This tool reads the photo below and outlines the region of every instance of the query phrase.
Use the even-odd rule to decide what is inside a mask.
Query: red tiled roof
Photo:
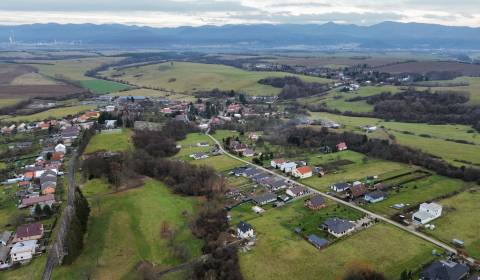
[[[298,167],[297,169],[297,173],[298,172],[301,174],[306,174],[312,172],[312,169],[308,166],[301,166],[303,167]]]
[[[24,238],[33,236],[42,235],[43,233],[43,225],[40,223],[33,223],[35,224],[31,224],[23,225],[18,227],[16,233],[16,238]]]

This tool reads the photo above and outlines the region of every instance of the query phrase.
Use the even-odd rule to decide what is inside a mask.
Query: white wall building
[[[30,261],[35,253],[37,245],[37,240],[30,240],[28,241],[24,241],[16,243],[12,248],[10,252],[10,254],[12,262],[22,262],[22,263]]]
[[[421,224],[425,224],[441,216],[442,212],[442,206],[436,203],[422,203],[419,208],[419,210],[412,215],[412,219],[413,221]]]
[[[245,222],[241,221],[237,226],[237,237],[243,239],[247,238],[251,238],[255,236],[253,229],[253,227],[249,224]]]

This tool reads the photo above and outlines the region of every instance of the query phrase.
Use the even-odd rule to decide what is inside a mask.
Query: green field
[[[135,266],[142,261],[149,261],[161,268],[166,268],[183,263],[178,259],[173,257],[165,239],[161,237],[162,224],[166,222],[176,232],[174,243],[185,247],[190,254],[190,258],[198,256],[203,242],[192,235],[189,226],[189,219],[194,215],[197,202],[196,199],[175,195],[162,183],[152,180],[148,180],[143,187],[108,195],[102,196],[98,199],[90,199],[92,211],[90,216],[85,246],[82,253],[76,261],[71,265],[56,268],[52,279],[82,279],[86,278],[95,279],[135,279],[134,274]]]
[[[132,145],[131,141],[132,131],[127,129],[123,129],[120,133],[110,133],[107,131],[95,135],[90,141],[85,150],[85,154],[101,151],[118,152],[122,152],[130,149]]]
[[[86,111],[91,110],[95,108],[95,106],[87,105],[78,105],[80,106],[62,107],[48,110],[38,113],[30,115],[11,117],[4,118],[2,121],[11,122],[23,122],[40,121],[48,119],[60,119],[66,117],[70,115],[73,116]]]
[[[248,221],[255,229],[257,236],[257,242],[254,248],[249,252],[240,254],[240,261],[242,273],[245,279],[306,279],[339,279],[350,264],[359,262],[366,263],[375,269],[385,273],[388,278],[397,278],[404,269],[416,270],[433,259],[431,252],[434,246],[400,230],[384,224],[378,224],[337,242],[323,250],[319,251],[300,237],[293,233],[292,229],[282,225],[293,220],[300,221],[299,212],[292,206],[266,211],[262,216]]]
[[[143,88],[137,88],[139,89],[134,89],[123,91],[108,94],[111,96],[143,96],[147,97],[166,98],[170,100],[187,101],[191,101],[193,102],[197,100],[191,95],[183,94],[177,94],[169,92],[158,90],[149,89]]]
[[[439,201],[439,202],[443,207],[442,217],[432,222],[437,228],[433,231],[427,230],[427,233],[449,244],[454,238],[462,240],[465,242],[465,248],[467,253],[471,256],[477,259],[480,258],[480,215],[477,214],[480,212],[480,189],[477,187],[470,191],[466,191],[452,197]]]
[[[375,118],[351,117],[326,113],[316,113],[311,113],[313,119],[324,119],[334,121],[345,126],[344,129],[364,133],[360,126],[371,125],[375,125],[379,128],[376,132],[368,134],[371,137],[384,139],[388,138],[388,134],[394,135],[398,144],[408,146],[422,150],[425,152],[441,157],[450,163],[457,165],[465,165],[455,160],[461,160],[470,162],[476,165],[480,165],[480,147],[480,137],[478,133],[473,131],[471,127],[464,125],[432,125],[421,123],[388,122]],[[447,139],[468,141],[475,145],[465,144],[447,141]],[[420,135],[428,135],[431,137],[423,137]]]
[[[101,73],[111,78],[125,80],[134,85],[165,89],[179,93],[190,93],[201,90],[210,90],[216,88],[244,92],[251,95],[275,95],[279,93],[280,89],[265,85],[258,84],[258,80],[268,77],[282,77],[286,75],[294,75],[278,72],[259,72],[247,71],[228,66],[221,65],[178,62],[174,62],[173,66],[169,63],[158,64],[143,66],[126,68],[119,70],[111,70]],[[326,83],[332,81],[320,78],[304,76],[300,76],[304,81]]]
[[[452,179],[437,175],[434,175],[427,178],[405,184],[400,188],[398,192],[393,190],[388,191],[388,197],[386,200],[372,204],[367,204],[366,208],[371,211],[389,216],[399,213],[402,211],[391,208],[392,205],[401,203],[413,206],[427,201],[431,201],[439,197],[453,193],[453,192],[462,190],[468,185],[460,180]]]
[[[236,167],[242,166],[246,165],[244,163],[230,157],[226,155],[222,155],[218,156],[212,156],[208,158],[204,159],[196,160],[191,161],[190,163],[198,165],[204,165],[209,166],[213,168],[218,171],[222,172],[230,170]]]
[[[115,92],[127,89],[131,88],[130,87],[130,86],[123,84],[115,82],[97,79],[90,79],[88,80],[84,80],[80,81],[80,85],[84,88],[85,88],[95,93],[98,93],[103,94]]]
[[[0,274],[0,280],[22,280],[41,279],[43,274],[46,262],[46,254],[36,258],[29,264],[13,270],[1,271]]]

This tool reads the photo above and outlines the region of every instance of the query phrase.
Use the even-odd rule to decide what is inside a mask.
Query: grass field
[[[171,100],[188,101],[192,101],[192,102],[196,100],[192,95],[182,94],[176,94],[164,91],[150,89],[140,88],[138,89],[133,89],[125,91],[117,92],[109,94],[111,96],[143,96],[148,97],[167,98]]]
[[[84,112],[95,108],[95,106],[87,105],[80,105],[78,106],[64,107],[56,108],[30,115],[12,117],[8,117],[2,120],[4,121],[11,122],[22,122],[39,121],[47,119],[58,119],[72,115],[76,115],[82,112]]]
[[[0,280],[22,280],[41,279],[44,271],[46,260],[46,254],[36,258],[29,264],[19,268],[12,270],[4,271],[0,272]]]
[[[204,165],[209,166],[215,169],[216,170],[221,172],[233,169],[233,168],[241,166],[244,166],[245,164],[228,156],[224,155],[219,155],[221,156],[213,156],[206,159],[194,160],[190,162],[190,163],[198,165]]]
[[[120,133],[111,133],[105,132],[95,135],[90,141],[85,150],[86,154],[100,151],[119,152],[125,151],[131,148],[132,144],[131,142],[132,130],[125,129]]]
[[[431,201],[441,196],[449,194],[466,188],[466,183],[460,180],[452,179],[437,175],[434,175],[427,178],[405,184],[398,192],[392,190],[388,192],[388,197],[386,200],[372,204],[367,204],[366,208],[371,211],[389,216],[399,213],[402,211],[391,208],[392,205],[401,203],[413,206],[427,201]]]
[[[471,127],[463,125],[433,125],[418,123],[389,122],[374,118],[351,117],[326,113],[315,113],[311,113],[313,119],[326,119],[334,121],[340,124],[345,125],[344,129],[364,133],[360,126],[371,125],[375,125],[379,128],[383,126],[385,129],[379,129],[375,132],[369,134],[369,137],[374,137],[384,139],[388,138],[388,134],[393,134],[396,138],[397,143],[419,149],[431,154],[441,157],[447,161],[458,166],[463,164],[455,160],[462,160],[471,162],[474,164],[480,164],[480,148],[477,146],[480,145],[480,136]],[[446,139],[459,140],[463,140],[474,143],[476,145],[465,144],[448,141]],[[422,137],[421,134],[427,134],[431,137]]]
[[[172,256],[166,240],[162,238],[160,233],[162,225],[165,221],[176,232],[175,243],[183,245],[190,253],[190,257],[198,256],[203,242],[192,235],[188,223],[190,217],[194,215],[197,202],[194,198],[184,197],[172,194],[166,186],[158,181],[148,180],[143,187],[138,188],[118,193],[101,196],[99,200],[91,199],[91,212],[85,246],[82,253],[76,261],[71,265],[56,268],[52,279],[135,279],[134,268],[140,261],[148,261],[165,268],[179,264],[182,262]]]
[[[90,79],[88,80],[84,80],[80,81],[80,85],[84,88],[88,89],[95,93],[105,94],[108,93],[116,92],[122,90],[128,89],[131,87],[130,86],[123,84],[115,82],[97,79]]]
[[[480,215],[477,214],[480,212],[480,188],[477,187],[471,191],[466,191],[452,197],[439,201],[444,210],[442,216],[442,217],[432,222],[438,227],[433,231],[426,231],[430,234],[446,243],[450,243],[454,238],[462,240],[465,242],[465,248],[467,253],[471,256],[477,259],[480,258]]]
[[[257,234],[257,244],[250,252],[240,254],[240,261],[242,273],[245,279],[292,279],[292,275],[296,279],[339,279],[347,266],[355,262],[367,263],[375,269],[385,273],[389,279],[398,278],[401,272],[405,269],[415,270],[432,260],[431,250],[435,248],[424,241],[393,227],[383,224],[379,224],[357,233],[320,251],[315,248],[297,235],[289,228],[282,225],[290,220],[299,219],[299,212],[292,206],[266,211],[262,216],[249,221],[253,226]]]
[[[286,75],[294,75],[277,72],[254,72],[246,71],[232,67],[221,65],[205,64],[181,62],[174,62],[173,66],[169,63],[157,64],[137,67],[133,67],[120,70],[109,70],[101,74],[124,80],[139,86],[146,86],[156,88],[161,88],[180,93],[190,93],[201,90],[210,90],[216,88],[227,90],[234,90],[247,93],[251,95],[275,95],[279,93],[280,89],[265,85],[258,84],[258,80],[268,77],[282,77]],[[314,81],[322,83],[327,83],[332,81],[320,78],[301,76],[304,81]]]

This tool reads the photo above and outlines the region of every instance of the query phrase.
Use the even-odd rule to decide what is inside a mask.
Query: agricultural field
[[[70,115],[76,115],[82,112],[84,112],[95,108],[95,106],[87,105],[79,105],[77,106],[65,107],[61,107],[48,110],[42,112],[29,115],[3,118],[2,121],[9,122],[24,122],[39,121],[47,119],[58,119],[66,117]]]
[[[125,90],[130,88],[130,86],[123,84],[115,82],[97,79],[88,79],[90,80],[86,80],[80,81],[80,85],[84,88],[85,88],[95,93],[103,94]]]
[[[470,190],[465,191],[452,197],[439,201],[444,210],[442,215],[443,216],[433,222],[436,226],[435,230],[431,231],[427,229],[427,233],[446,243],[450,243],[454,238],[462,240],[465,242],[465,250],[467,254],[477,259],[480,258],[480,215],[478,215],[480,208],[480,188],[475,187]]]
[[[204,165],[209,166],[213,168],[218,171],[222,172],[230,170],[236,167],[244,166],[245,164],[241,162],[226,155],[220,155],[218,156],[212,156],[208,158],[204,159],[196,160],[191,161],[190,163],[198,165]]]
[[[170,100],[186,101],[189,102],[189,101],[193,102],[196,100],[192,95],[180,94],[173,93],[159,90],[148,89],[144,88],[137,88],[139,89],[135,89],[127,90],[108,94],[110,95],[108,96],[139,96],[159,98],[166,98]]]
[[[104,131],[99,134],[94,135],[87,146],[85,150],[85,154],[87,154],[101,151],[116,152],[122,152],[128,150],[132,147],[131,137],[132,135],[132,131],[127,129],[123,129],[120,133],[116,132]]]
[[[240,263],[243,276],[247,279],[291,279],[292,275],[300,279],[318,279],[318,275],[322,275],[322,279],[339,279],[346,267],[356,263],[364,263],[379,271],[384,272],[388,278],[398,278],[403,269],[417,270],[433,259],[431,252],[435,247],[424,241],[391,226],[380,223],[342,239],[322,250],[318,250],[293,232],[292,228],[288,226],[301,221],[302,214],[299,209],[303,205],[300,201],[293,205],[267,211],[262,216],[248,220],[250,224],[254,227],[257,235],[257,241],[255,246],[250,252],[240,253]],[[329,211],[328,207],[319,211]],[[378,250],[380,245],[383,250]]]
[[[178,93],[190,94],[196,91],[209,90],[216,88],[224,90],[232,90],[244,92],[250,95],[275,95],[279,93],[280,89],[265,85],[259,84],[258,80],[268,77],[282,77],[288,74],[277,72],[252,72],[243,70],[228,66],[220,65],[179,62],[175,62],[172,64],[168,63],[156,64],[144,66],[125,68],[118,70],[111,70],[103,72],[101,74],[117,80],[124,80],[135,85],[149,87],[171,91]],[[304,76],[300,76],[303,80],[311,82],[328,83],[333,81],[319,78]]]
[[[370,125],[374,125],[379,128],[376,132],[368,134],[369,137],[387,139],[390,134],[395,136],[395,141],[399,144],[416,148],[444,159],[450,163],[458,166],[466,164],[463,161],[469,162],[474,165],[479,165],[480,151],[478,147],[480,144],[480,136],[471,127],[463,125],[432,125],[421,123],[411,123],[389,122],[374,118],[351,117],[326,113],[316,113],[310,113],[313,119],[331,120],[345,126],[345,129],[362,133],[364,133],[360,126]],[[454,142],[451,140],[461,140],[473,143],[471,144],[466,144]]]
[[[393,73],[418,73],[423,74],[434,71],[438,71],[438,69],[442,69],[442,71],[451,71],[461,73],[466,76],[480,76],[480,65],[463,63],[454,61],[411,61],[409,62],[401,63],[377,67],[373,68],[377,71]]]
[[[332,90],[325,96],[305,98],[297,100],[300,104],[308,105],[317,104],[325,104],[329,108],[336,109],[343,112],[349,111],[352,112],[364,113],[365,112],[373,112],[373,105],[368,104],[364,100],[352,102],[346,101],[355,97],[365,97],[382,93],[387,92],[395,93],[400,91],[400,87],[390,86],[365,86],[354,92],[342,92],[339,90]]]
[[[176,232],[173,243],[185,247],[189,259],[199,256],[202,242],[191,234],[189,226],[189,220],[195,212],[197,202],[196,198],[184,197],[173,194],[163,183],[153,180],[147,180],[144,186],[116,193],[101,196],[89,197],[91,204],[91,212],[85,246],[82,253],[73,264],[55,268],[53,279],[79,279],[83,278],[112,279],[130,278],[139,263],[143,261],[151,262],[161,268],[167,268],[184,262],[172,256],[167,239],[161,238],[161,231],[162,225],[167,225]]]
[[[415,181],[404,184],[397,190],[392,189],[388,191],[388,197],[386,200],[372,204],[368,204],[364,207],[371,211],[388,216],[392,216],[402,212],[402,210],[397,210],[391,207],[392,205],[404,203],[408,207],[414,206],[427,201],[431,201],[443,196],[466,189],[469,186],[464,182],[460,180],[452,179],[437,175],[432,175],[432,176]]]

